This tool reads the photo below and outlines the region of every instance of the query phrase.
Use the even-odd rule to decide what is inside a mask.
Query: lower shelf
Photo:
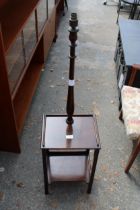
[[[25,118],[27,113],[35,91],[37,85],[40,77],[41,71],[43,67],[43,64],[35,63],[31,63],[23,80],[13,101],[14,106],[15,114],[17,125],[18,134],[19,134],[23,126]]]
[[[49,183],[56,181],[84,181],[88,182],[89,178],[88,162],[86,157],[85,156],[81,157],[75,156],[63,156],[59,157],[50,157],[50,168],[48,173]]]

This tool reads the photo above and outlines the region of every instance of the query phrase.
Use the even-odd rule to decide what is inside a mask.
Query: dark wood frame
[[[73,117],[80,118],[88,117],[90,118],[92,117],[94,121],[94,125],[93,127],[95,134],[96,139],[94,143],[95,144],[94,148],[84,148],[79,145],[79,146],[77,149],[73,148],[68,149],[64,148],[58,149],[54,148],[48,149],[50,148],[45,147],[45,141],[46,123],[46,118],[48,117],[54,119],[52,118],[56,117],[60,118],[63,117],[67,118],[67,115],[45,115],[43,116],[42,133],[41,147],[42,153],[43,168],[44,178],[44,182],[45,194],[48,194],[49,192],[49,186],[48,188],[49,182],[49,177],[51,177],[51,175],[49,173],[51,167],[50,164],[50,157],[55,156],[85,156],[87,160],[88,158],[90,149],[94,150],[94,156],[91,168],[89,170],[89,180],[87,189],[87,193],[90,194],[92,189],[92,186],[96,169],[98,158],[99,152],[101,148],[100,143],[96,120],[95,116],[91,115],[73,115]],[[76,181],[84,181],[80,179]],[[88,168],[87,166],[84,168]],[[85,163],[88,164],[88,162]],[[83,179],[86,180],[86,178]],[[72,179],[68,180],[71,181],[71,180]]]

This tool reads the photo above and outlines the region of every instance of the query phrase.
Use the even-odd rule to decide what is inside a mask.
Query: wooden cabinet
[[[44,65],[44,62],[47,57],[50,48],[53,41],[56,36],[56,30],[58,21],[58,17],[56,14],[63,12],[64,6],[64,0],[25,0],[20,0],[6,1],[0,5],[0,119],[0,150],[15,152],[20,152],[20,147],[19,136],[23,126],[25,118],[38,82],[40,77],[41,71]]]

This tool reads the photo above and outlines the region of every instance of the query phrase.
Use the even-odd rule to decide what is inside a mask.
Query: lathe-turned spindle
[[[78,26],[77,14],[76,13],[72,13],[69,22],[69,29],[70,35],[69,33],[70,47],[70,54],[69,59],[70,57],[69,75],[68,89],[67,102],[66,108],[67,114],[68,115],[67,120],[66,119],[67,124],[73,124],[73,116],[72,118],[74,111],[74,82],[75,84],[74,77],[74,68],[76,55],[75,54],[75,49],[77,45],[76,43],[77,37],[77,32],[79,31]]]

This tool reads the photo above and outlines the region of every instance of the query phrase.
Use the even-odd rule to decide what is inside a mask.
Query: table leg
[[[46,156],[48,156],[48,152],[47,151],[43,149],[42,152],[43,167],[44,179],[45,194],[46,194],[50,193],[48,191],[48,178],[47,165],[47,161],[48,157]]]
[[[89,195],[91,192],[91,190],[92,186],[95,173],[97,162],[99,153],[99,149],[95,149],[94,154],[94,160],[93,161],[91,173],[89,182],[87,192]]]

